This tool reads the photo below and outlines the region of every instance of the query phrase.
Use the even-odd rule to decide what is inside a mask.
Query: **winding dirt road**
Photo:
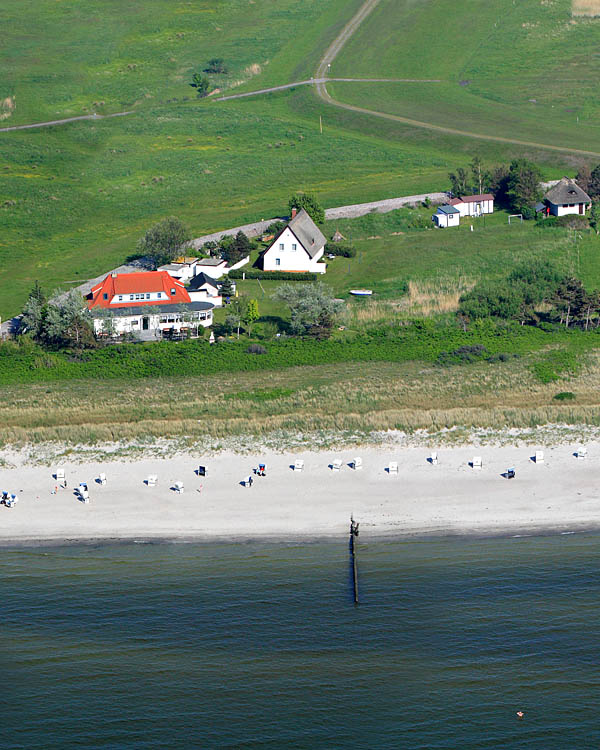
[[[324,101],[333,106],[355,112],[441,133],[476,139],[524,146],[588,156],[600,157],[600,153],[596,152],[504,137],[483,134],[446,127],[387,113],[359,107],[336,100],[328,92],[326,86],[328,79],[324,76],[329,70],[330,66],[345,45],[381,0],[366,0],[359,10],[343,29],[326,51],[317,68],[315,80],[317,94]]]

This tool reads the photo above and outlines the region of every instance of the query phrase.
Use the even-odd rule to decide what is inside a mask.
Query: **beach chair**
[[[585,459],[587,455],[587,448],[583,446],[579,446],[576,452],[578,460],[579,459]]]
[[[266,464],[264,463],[259,463],[258,465],[258,469],[257,474],[260,476],[265,477],[266,475]]]
[[[516,473],[514,468],[508,468],[506,472],[506,477],[507,479],[511,479],[515,478]]]
[[[332,471],[340,471],[340,470],[342,466],[342,460],[340,459],[336,459],[332,461],[331,467]]]
[[[5,500],[5,504],[7,508],[12,508],[15,506],[19,499],[17,495],[15,494],[11,494],[9,498]]]
[[[479,456],[477,456],[473,458],[472,465],[473,469],[482,469],[482,458]]]
[[[352,460],[351,465],[354,470],[361,470],[362,468],[362,458],[360,457],[356,457]]]
[[[199,465],[197,471],[197,475],[200,476],[206,476],[206,467],[202,465]]]
[[[433,465],[437,465],[438,461],[438,459],[437,452],[432,452],[430,458],[430,463]]]
[[[157,475],[149,475],[146,481],[147,486],[150,487],[155,487],[157,483],[158,478]]]
[[[105,473],[100,473],[98,478],[100,486],[101,485],[106,485],[107,482],[106,475]]]
[[[181,494],[183,493],[184,489],[184,485],[182,481],[176,481],[174,484],[174,489],[176,493]]]
[[[536,450],[535,455],[535,459],[534,459],[536,464],[543,464],[544,462],[544,455],[543,451],[539,450]]]
[[[398,474],[398,462],[394,461],[391,461],[388,466],[388,472],[390,475],[393,474]]]
[[[303,471],[304,469],[304,460],[296,460],[294,464],[294,471]]]
[[[57,481],[64,481],[65,477],[65,471],[63,468],[59,468],[55,470],[55,475],[54,475]]]

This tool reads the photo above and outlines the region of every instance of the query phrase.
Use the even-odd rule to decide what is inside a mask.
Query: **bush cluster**
[[[325,246],[325,253],[329,254],[348,258],[352,258],[356,256],[356,250],[353,246],[332,242],[327,242]]]

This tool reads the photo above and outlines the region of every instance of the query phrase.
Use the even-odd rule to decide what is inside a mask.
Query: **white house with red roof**
[[[460,213],[461,217],[466,216],[479,216],[483,214],[489,214],[493,213],[494,207],[494,196],[488,193],[454,198],[449,201],[449,205],[455,207]]]
[[[168,271],[152,271],[122,274],[111,273],[100,283],[93,287],[87,298],[88,309],[94,320],[94,329],[97,335],[111,331],[117,334],[136,333],[142,338],[149,339],[160,337],[165,332],[178,333],[185,329],[192,329],[202,326],[206,327],[212,324],[212,312],[214,305],[207,301],[192,300],[183,283],[169,275]]]

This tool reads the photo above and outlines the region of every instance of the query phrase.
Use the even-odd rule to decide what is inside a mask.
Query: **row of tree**
[[[460,298],[459,318],[465,325],[471,320],[493,317],[509,320],[517,320],[524,324],[535,325],[545,320],[563,325],[567,328],[577,326],[587,330],[591,326],[600,326],[600,291],[587,292],[580,279],[560,274],[551,264],[542,261],[516,267],[505,282],[481,283]]]
[[[37,280],[35,285],[31,291],[25,304],[22,314],[20,329],[21,334],[29,333],[35,341],[49,348],[70,348],[81,349],[95,346],[95,339],[92,327],[92,322],[81,294],[74,290],[67,292],[60,292],[51,298],[47,299]]]

